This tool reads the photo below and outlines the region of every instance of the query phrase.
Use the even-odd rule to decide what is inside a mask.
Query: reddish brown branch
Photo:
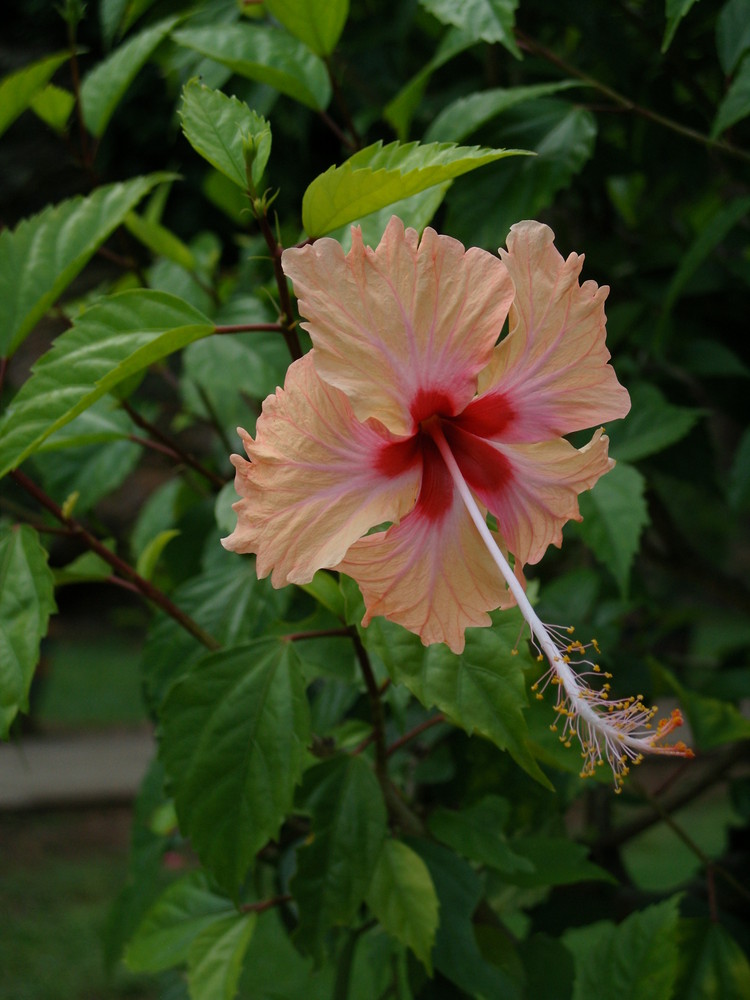
[[[87,547],[107,563],[143,596],[170,616],[184,629],[209,650],[215,651],[221,649],[221,644],[196,622],[173,603],[164,593],[143,577],[130,565],[110,550],[99,540],[74,519],[66,514],[40,487],[21,471],[15,470],[10,473],[14,481],[31,496],[74,536],[80,538]]]

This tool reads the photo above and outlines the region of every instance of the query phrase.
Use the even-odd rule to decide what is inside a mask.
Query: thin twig
[[[386,755],[390,757],[407,743],[432,727],[445,721],[445,716],[441,713],[438,714],[424,721],[406,733],[387,748]]]
[[[539,55],[569,75],[574,77],[605,95],[622,108],[663,127],[692,141],[697,142],[713,150],[750,162],[750,153],[722,140],[714,139],[707,135],[641,105],[567,62],[545,46],[516,29],[516,38],[520,47],[533,54]]]
[[[287,281],[281,263],[281,256],[283,249],[277,241],[271,229],[265,210],[258,209],[255,214],[262,234],[270,252],[279,294],[281,313],[280,327],[293,361],[302,357],[302,349],[298,337],[292,304]]]
[[[214,333],[219,334],[230,334],[248,332],[261,332],[266,331],[279,332],[284,333],[284,328],[280,323],[267,323],[241,324],[223,325],[215,326]]]
[[[260,913],[277,906],[283,905],[293,900],[293,895],[287,893],[260,902],[244,904],[240,906],[240,911],[244,913],[254,912],[255,913]]]
[[[14,481],[67,528],[70,534],[81,539],[86,545],[136,588],[141,595],[163,610],[185,630],[209,650],[215,651],[221,649],[221,644],[189,616],[174,604],[164,593],[143,577],[130,565],[110,550],[78,522],[67,514],[35,483],[21,471],[15,470],[10,473]]]
[[[148,433],[151,437],[162,446],[160,450],[193,469],[218,489],[222,489],[226,482],[223,478],[204,466],[194,455],[184,449],[176,442],[145,418],[126,400],[121,400],[121,406],[137,426]]]

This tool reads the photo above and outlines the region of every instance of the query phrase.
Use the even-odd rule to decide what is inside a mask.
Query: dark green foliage
[[[41,45],[0,79],[0,163],[7,178],[0,214],[13,222],[21,204],[34,207],[0,237],[0,730],[23,711],[58,587],[79,582],[137,592],[154,612],[140,657],[145,710],[156,726],[160,750],[137,802],[129,879],[113,908],[106,943],[108,961],[148,973],[168,970],[163,1000],[362,1000],[502,997],[511,1000],[740,1000],[750,993],[747,885],[750,597],[747,581],[750,497],[747,329],[750,297],[750,2],[640,2],[269,0],[265,5],[224,0],[99,0],[72,31],[38,2],[7,18],[11,43],[34,28]],[[352,581],[321,570],[309,584],[278,590],[219,542],[235,525],[229,453],[240,450],[236,425],[252,433],[264,398],[283,382],[290,359],[310,347],[277,264],[280,250],[326,233],[348,246],[350,221],[374,244],[394,211],[417,229],[426,225],[494,253],[515,221],[535,217],[553,226],[561,253],[586,252],[583,278],[609,285],[607,343],[633,409],[607,429],[616,466],[580,503],[584,521],[567,525],[563,547],[526,572],[541,617],[596,637],[617,698],[634,692],[685,712],[697,761],[642,763],[615,799],[607,767],[582,782],[579,756],[552,732],[554,687],[539,701],[529,691],[541,672],[517,611],[494,612],[492,628],[471,630],[459,656],[378,617],[364,630],[362,597]]]

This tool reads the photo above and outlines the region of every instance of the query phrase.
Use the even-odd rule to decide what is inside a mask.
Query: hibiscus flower
[[[426,228],[422,237],[393,216],[377,249],[365,247],[359,230],[352,229],[352,247],[347,255],[334,239],[320,239],[281,257],[314,348],[289,368],[283,389],[265,399],[255,438],[239,430],[250,462],[234,455],[238,524],[224,544],[230,551],[256,553],[259,578],[270,574],[274,587],[306,583],[326,567],[351,575],[359,583],[366,609],[363,626],[378,614],[406,627],[427,644],[442,642],[461,653],[466,628],[491,625],[488,611],[517,603],[531,629],[532,641],[550,664],[549,680],[558,685],[558,713],[565,719],[562,739],[575,733],[582,740],[585,773],[607,756],[619,779],[646,749],[684,753],[684,748],[654,744],[679,723],[677,715],[655,734],[650,729],[651,713],[639,701],[609,702],[607,687],[595,692],[585,682],[596,666],[581,658],[586,649],[540,622],[524,592],[523,565],[538,562],[550,544],[561,545],[563,524],[580,517],[577,495],[593,486],[613,465],[602,428],[579,450],[562,436],[624,416],[630,408],[629,393],[618,382],[605,345],[604,303],[608,290],[590,281],[578,284],[584,257],[572,253],[566,260],[554,248],[554,234],[546,225],[526,221],[513,226],[499,258]],[[576,672],[571,665],[571,652],[592,669]]]

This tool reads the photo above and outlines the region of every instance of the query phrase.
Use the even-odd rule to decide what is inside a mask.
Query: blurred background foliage
[[[10,122],[0,144],[0,218],[6,228],[51,203],[153,170],[176,172],[180,178],[152,194],[145,213],[173,237],[121,227],[9,364],[1,402],[5,408],[35,360],[85,306],[110,291],[141,285],[172,292],[221,323],[274,322],[273,281],[263,242],[236,190],[188,147],[177,114],[182,87],[191,77],[236,96],[272,122],[273,149],[266,174],[283,245],[302,238],[301,199],[311,180],[358,148],[377,141],[444,141],[535,150],[536,157],[502,159],[448,185],[430,224],[467,244],[497,250],[513,222],[532,216],[553,226],[561,252],[586,251],[585,277],[608,285],[608,342],[619,377],[633,395],[632,413],[608,429],[618,467],[580,502],[585,521],[566,528],[566,543],[530,572],[542,618],[592,629],[620,688],[684,707],[698,759],[677,768],[646,764],[615,801],[608,786],[582,786],[560,749],[546,738],[549,706],[529,707],[530,734],[559,794],[554,799],[490,744],[436,726],[400,765],[421,808],[466,807],[500,794],[506,800],[505,829],[519,851],[524,829],[576,836],[617,883],[582,881],[575,856],[557,879],[502,878],[490,867],[483,898],[524,946],[510,958],[484,921],[481,950],[531,997],[626,996],[618,961],[659,961],[642,943],[661,934],[669,975],[649,997],[740,997],[747,983],[750,810],[750,658],[750,466],[748,321],[750,306],[750,0],[694,3],[666,0],[470,2],[355,0],[330,62],[335,99],[322,114],[204,53],[212,31],[264,17],[262,5],[231,0],[106,0],[89,4],[74,33],[75,69],[65,22],[47,0],[28,0],[5,13],[0,68],[4,76],[58,52],[63,56],[31,109]],[[70,443],[35,454],[25,466],[59,505],[76,493],[75,514],[210,629],[234,629],[220,617],[257,586],[237,567],[227,574],[216,550],[215,491],[229,477],[237,423],[251,428],[260,400],[283,380],[288,358],[282,339],[271,333],[199,341],[146,376],[138,400],[121,410],[97,404]],[[143,655],[149,710],[195,652],[170,619],[151,623]],[[50,540],[59,607],[78,607],[102,588],[103,571],[68,538]],[[70,98],[79,72],[94,104],[106,86],[92,74],[128,48],[132,77],[80,127]],[[267,591],[238,637],[251,638],[279,619],[307,621],[314,605],[303,595]],[[174,461],[131,440],[155,429],[198,458],[215,479],[174,472]],[[466,970],[428,982],[410,976],[414,997],[484,995]],[[308,967],[289,945],[283,997],[316,988],[329,997],[330,981],[313,988]],[[269,919],[252,943],[240,996],[266,997],[248,984],[272,948]],[[317,702],[318,718],[345,720],[360,737],[367,707],[344,698],[338,704]],[[115,955],[147,903],[126,897],[109,948]],[[145,633],[147,616],[127,596],[107,603],[132,632]],[[7,524],[29,509],[28,496],[5,479],[0,512]],[[605,989],[590,957],[594,945],[620,970]],[[615,941],[608,923],[635,911],[640,922]],[[414,707],[392,703],[411,728],[425,719]],[[365,984],[368,963],[360,955],[351,982]],[[677,964],[676,944],[701,958]],[[547,981],[541,953],[559,978]]]

